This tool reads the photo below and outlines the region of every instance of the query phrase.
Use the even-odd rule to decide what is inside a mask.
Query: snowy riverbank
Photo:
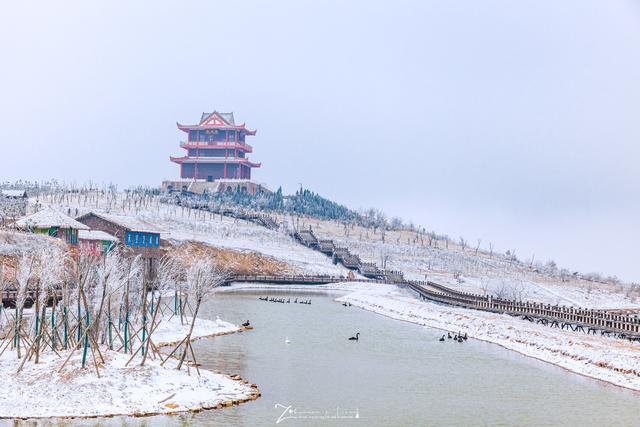
[[[182,340],[187,334],[191,325],[191,317],[184,317],[184,322],[182,322],[179,316],[175,316],[170,319],[163,320],[157,327],[153,334],[153,339],[157,346],[166,346],[176,344]],[[197,318],[192,334],[191,341],[195,340],[234,333],[242,330],[243,328],[237,325],[221,320],[212,321],[207,319]]]
[[[374,288],[355,290],[336,301],[346,301],[357,307],[396,319],[410,322],[455,333],[467,333],[469,337],[496,344],[527,356],[551,363],[576,373],[631,389],[640,391],[640,344],[607,337],[589,335],[535,324],[510,316],[447,306],[419,300],[412,292],[404,289]]]
[[[180,371],[176,370],[177,361],[172,357],[161,367],[160,360],[149,357],[141,367],[139,355],[126,365],[130,355],[100,348],[105,361],[99,363],[99,378],[92,363],[85,369],[81,368],[81,352],[76,352],[65,366],[60,370],[69,352],[60,352],[59,356],[49,351],[41,355],[40,363],[27,362],[21,372],[16,373],[20,362],[14,351],[6,351],[0,364],[0,383],[12,386],[0,389],[0,418],[30,418],[99,417],[119,415],[153,415],[224,407],[257,398],[259,394],[257,388],[239,379],[200,368],[200,376],[194,368],[184,365]],[[158,345],[167,345],[178,342],[185,337],[190,327],[191,318],[185,318],[184,325],[178,316],[162,321],[152,336]],[[242,327],[220,320],[213,321],[197,318],[191,340],[238,332]]]
[[[160,366],[160,361],[147,359],[145,366],[139,366],[140,359],[134,359],[128,366],[124,366],[130,356],[125,354],[102,350],[106,362],[100,367],[100,379],[92,365],[86,369],[81,368],[81,352],[77,352],[62,370],[58,371],[64,360],[50,353],[43,356],[39,364],[26,363],[23,371],[16,374],[17,367],[20,363],[14,353],[4,356],[0,369],[0,381],[7,386],[0,389],[0,418],[27,418],[92,417],[122,415],[146,415],[193,411],[238,403],[257,397],[258,390],[239,380],[234,380],[227,376],[200,369],[199,377],[194,368],[175,370],[177,361],[171,358],[164,366]]]

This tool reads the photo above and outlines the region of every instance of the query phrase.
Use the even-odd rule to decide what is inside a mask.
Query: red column
[[[229,129],[225,130],[225,158],[223,174],[223,178],[226,179],[227,179],[227,163],[226,159],[228,158],[228,130]]]
[[[198,160],[199,154],[199,131],[196,131],[196,160],[194,164],[194,175],[193,180],[197,179]]]

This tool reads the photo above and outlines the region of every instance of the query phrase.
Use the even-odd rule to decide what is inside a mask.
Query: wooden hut
[[[48,208],[20,219],[15,222],[15,228],[39,234],[43,234],[58,238],[73,246],[77,246],[78,242],[78,232],[81,230],[89,230],[88,226],[64,214],[52,209]]]
[[[140,256],[145,262],[145,270],[149,276],[154,277],[158,261],[161,256],[160,245],[160,230],[146,222],[134,217],[91,212],[77,218],[78,221],[89,227],[93,230],[99,230],[117,238],[124,250],[125,255],[136,256]]]

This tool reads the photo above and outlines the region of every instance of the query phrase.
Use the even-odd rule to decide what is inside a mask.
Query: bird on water
[[[349,338],[348,339],[348,340],[352,340],[357,341],[359,340],[359,337],[360,333],[358,333],[360,332],[356,333],[356,335]]]

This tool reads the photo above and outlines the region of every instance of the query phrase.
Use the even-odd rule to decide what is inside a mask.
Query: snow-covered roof
[[[57,227],[66,228],[72,228],[80,230],[89,230],[89,227],[64,214],[50,208],[48,208],[23,218],[15,222],[16,227],[21,228],[32,228],[30,227],[43,228]]]
[[[20,190],[2,189],[0,192],[2,196],[14,198],[20,198],[28,196],[25,190]]]
[[[161,231],[153,225],[135,217],[129,216],[108,214],[92,212],[77,218],[80,220],[84,217],[92,214],[104,220],[118,225],[131,231],[154,233],[160,233]]]
[[[109,241],[116,242],[119,240],[115,237],[103,231],[99,230],[80,230],[77,237],[81,240],[94,240]]]

